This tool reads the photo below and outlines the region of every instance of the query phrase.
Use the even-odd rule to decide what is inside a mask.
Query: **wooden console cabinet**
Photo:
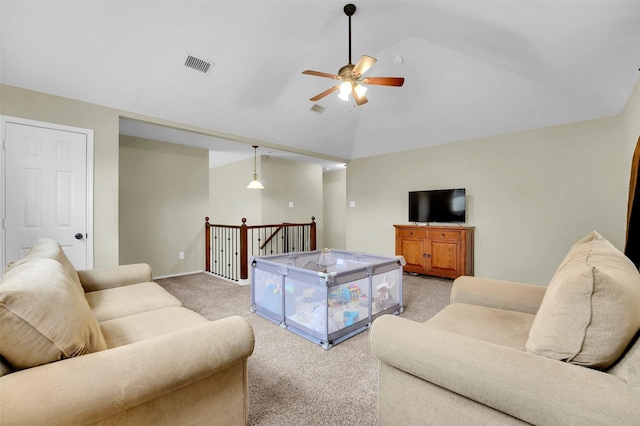
[[[464,275],[473,275],[473,257],[474,227],[447,226],[394,225],[396,232],[395,255],[402,255],[406,261],[404,271],[428,275],[450,278],[454,279]]]

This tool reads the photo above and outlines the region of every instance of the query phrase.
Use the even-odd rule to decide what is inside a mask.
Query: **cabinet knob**
[[[443,233],[440,235],[444,237],[446,235]]]
[[[410,232],[410,235],[413,235],[413,232]]]
[[[425,254],[427,255],[424,257],[429,258],[431,257],[431,254]]]

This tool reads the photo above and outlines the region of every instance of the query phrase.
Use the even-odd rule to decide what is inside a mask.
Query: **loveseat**
[[[640,276],[635,266],[603,237],[594,232],[573,246],[546,287],[472,277],[460,277],[453,282],[450,304],[428,321],[421,323],[394,316],[383,316],[373,322],[370,332],[370,346],[379,363],[378,415],[380,426],[397,424],[470,425],[640,425]]]
[[[248,408],[247,363],[254,346],[253,332],[248,322],[239,316],[211,322],[198,314],[181,306],[181,302],[153,281],[150,265],[140,264],[76,272],[56,241],[40,238],[22,259],[10,265],[0,279],[0,425],[172,425],[181,424],[246,425]]]

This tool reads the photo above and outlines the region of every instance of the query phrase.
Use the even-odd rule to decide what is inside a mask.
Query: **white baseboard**
[[[158,276],[154,276],[153,279],[160,279],[176,277],[195,274],[202,273],[208,274],[215,277],[235,284],[242,285],[242,286],[251,284],[251,280],[249,279],[240,280],[236,281],[219,276],[203,270],[199,270],[195,271],[187,272],[176,274]]]
[[[249,279],[241,279],[237,281],[225,278],[210,272],[204,271],[205,274],[208,274],[214,277],[230,282],[235,284],[242,285],[242,286],[251,284],[251,280]]]
[[[187,272],[176,274],[166,275],[158,276],[154,276],[153,279],[159,279],[175,277],[189,275],[200,273],[201,273],[205,272],[202,270],[199,270],[195,271]]]

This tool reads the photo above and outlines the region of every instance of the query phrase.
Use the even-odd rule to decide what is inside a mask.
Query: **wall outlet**
[[[289,206],[290,208],[294,207],[294,203],[293,201],[289,201]]]
[[[350,201],[350,207],[355,207],[355,201]]]
[[[180,260],[184,260],[185,256],[184,252],[179,252],[179,258]]]

